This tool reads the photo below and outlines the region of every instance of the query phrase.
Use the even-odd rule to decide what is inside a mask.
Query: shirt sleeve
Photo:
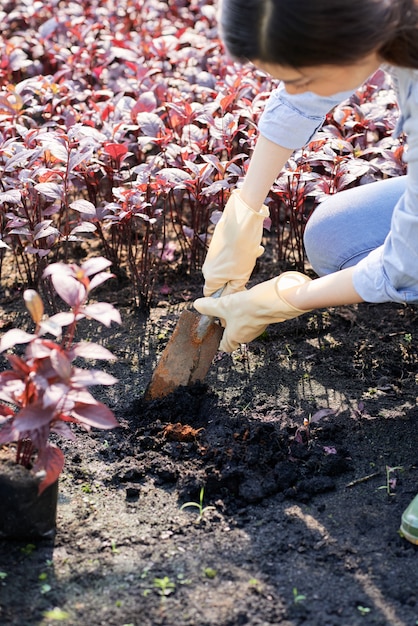
[[[408,167],[405,192],[394,207],[390,231],[383,245],[373,251],[356,265],[353,276],[353,285],[364,301],[377,303],[391,301],[402,303],[418,302],[418,72],[403,70],[404,74],[400,76],[399,87],[399,100],[403,124],[403,129],[407,136],[408,147],[405,157]]]
[[[299,94],[291,95],[286,92],[284,84],[282,84],[271,93],[259,122],[258,127],[259,131],[264,137],[281,146],[290,149],[298,149],[306,145],[322,125],[326,115],[330,110],[352,95],[353,90],[338,93],[327,97],[319,96],[311,92],[306,92]]]

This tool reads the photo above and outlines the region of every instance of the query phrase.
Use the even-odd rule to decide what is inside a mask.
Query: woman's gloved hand
[[[281,275],[247,290],[220,297],[216,299],[208,297],[195,300],[194,307],[202,314],[219,318],[225,328],[219,348],[221,351],[230,352],[238,348],[240,344],[250,342],[261,334],[269,324],[283,321],[297,317],[308,311],[297,309],[288,303],[282,294],[285,290],[309,282],[310,278],[298,272],[286,272]]]
[[[242,201],[239,190],[235,190],[231,195],[224,209],[222,216],[215,229],[202,270],[205,280],[204,295],[209,296],[223,286],[225,295],[243,290],[251,275],[257,258],[265,251],[260,244],[262,236],[264,219],[269,216],[269,210],[264,204],[258,212]]]

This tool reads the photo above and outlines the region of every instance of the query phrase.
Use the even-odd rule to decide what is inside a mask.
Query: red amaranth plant
[[[112,271],[131,285],[134,302],[147,308],[152,298],[156,275],[168,265],[188,271],[199,270],[204,259],[211,212],[222,210],[231,189],[241,184],[257,137],[257,122],[275,82],[249,66],[237,67],[224,53],[216,28],[216,5],[210,0],[164,3],[157,0],[122,0],[83,0],[78,3],[53,2],[33,3],[17,0],[0,13],[2,23],[0,77],[0,259],[13,257],[21,284],[37,288],[47,263],[70,259],[93,242],[112,263]],[[303,231],[308,217],[325,194],[404,172],[402,140],[390,137],[397,115],[396,100],[386,73],[378,72],[364,87],[330,113],[314,141],[295,154],[279,177],[269,196],[272,218],[271,240],[275,257],[283,264],[304,270]]]
[[[63,452],[49,440],[51,432],[70,439],[76,438],[70,424],[77,424],[88,431],[92,427],[104,429],[112,429],[118,425],[114,415],[108,407],[94,398],[88,390],[91,385],[112,385],[118,381],[110,374],[96,369],[82,369],[72,364],[75,358],[85,358],[110,360],[115,358],[107,349],[95,343],[74,341],[76,325],[83,318],[93,319],[108,326],[113,322],[120,323],[120,314],[111,304],[99,302],[88,304],[88,298],[92,290],[113,275],[104,271],[111,264],[105,259],[100,257],[91,259],[80,266],[58,263],[50,265],[45,271],[45,276],[50,278],[55,291],[71,307],[69,311],[45,317],[42,299],[35,290],[29,289],[24,292],[25,303],[36,326],[33,334],[14,327],[3,335],[0,342],[0,352],[5,351],[19,344],[27,344],[23,357],[10,353],[7,357],[12,369],[0,372],[0,444],[16,442],[16,462],[29,468],[42,479],[39,485],[39,493],[59,478],[64,462]],[[43,337],[51,333],[57,341]]]

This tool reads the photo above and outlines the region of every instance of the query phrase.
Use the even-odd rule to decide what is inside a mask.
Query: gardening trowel
[[[186,386],[204,379],[220,344],[223,328],[211,317],[199,314],[197,311],[185,309],[181,314],[171,337],[160,359],[145,393],[145,400],[152,400],[167,396],[180,386]],[[223,288],[215,292],[212,297],[218,297],[223,293]]]

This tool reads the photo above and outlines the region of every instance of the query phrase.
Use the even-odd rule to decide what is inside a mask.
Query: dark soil
[[[54,540],[0,542],[0,623],[15,626],[54,625],[59,617],[70,626],[229,626],[306,625],[313,626],[413,626],[418,624],[418,548],[398,535],[402,512],[418,491],[417,310],[413,307],[366,304],[313,313],[269,329],[263,337],[249,345],[247,351],[217,357],[204,383],[180,390],[164,400],[144,402],[143,393],[184,303],[198,295],[197,280],[173,288],[172,302],[162,301],[146,317],[115,300],[124,318],[124,327],[99,332],[99,339],[119,357],[118,363],[106,367],[120,379],[119,385],[99,393],[117,414],[121,427],[113,431],[81,433],[76,443],[60,443],[66,454],[65,471],[60,479],[57,530]],[[3,326],[14,322],[15,310],[3,305]],[[399,468],[391,472],[387,483],[386,467]],[[203,512],[197,505],[202,494]],[[189,501],[196,505],[180,508]]]

